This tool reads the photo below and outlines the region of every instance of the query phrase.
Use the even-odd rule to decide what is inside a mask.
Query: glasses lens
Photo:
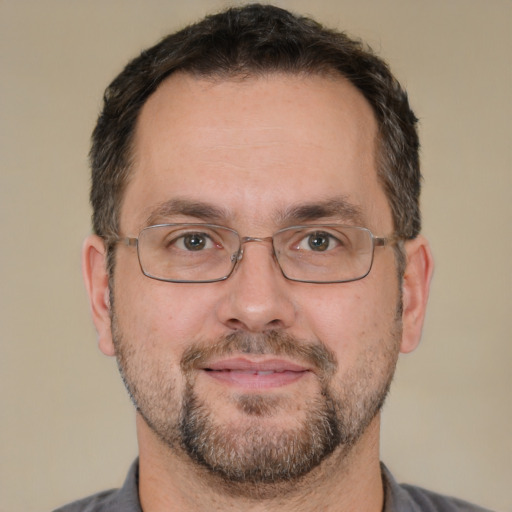
[[[274,236],[274,251],[284,274],[288,278],[293,280],[319,283],[326,282],[344,282],[360,279],[367,275],[371,267],[373,255],[373,238],[370,231],[364,228],[345,226],[305,226],[288,228],[280,231]]]
[[[168,224],[148,227],[141,231],[138,241],[139,260],[143,271],[148,277],[175,282],[203,282],[220,280],[226,278],[232,271],[240,245],[237,233],[230,229],[214,225],[202,224]]]

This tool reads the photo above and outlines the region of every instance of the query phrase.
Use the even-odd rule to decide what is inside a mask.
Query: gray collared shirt
[[[458,499],[444,496],[414,486],[397,484],[393,477],[386,467],[382,464],[382,476],[385,493],[385,500],[383,512],[492,512]],[[67,505],[53,512],[142,512],[138,494],[138,459],[132,465],[122,488],[115,490],[105,491]]]

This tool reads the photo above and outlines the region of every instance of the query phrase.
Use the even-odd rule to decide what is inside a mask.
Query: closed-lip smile
[[[202,365],[200,369],[204,371],[208,376],[213,378],[226,384],[244,388],[247,390],[254,389],[256,390],[280,387],[293,383],[302,378],[312,370],[306,366],[283,359],[276,358],[266,359],[257,359],[242,357],[236,357],[234,358],[227,358]]]

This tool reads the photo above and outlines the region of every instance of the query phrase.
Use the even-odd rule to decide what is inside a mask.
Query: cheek
[[[302,306],[303,317],[308,325],[314,337],[320,340],[336,354],[340,367],[347,366],[358,358],[360,353],[377,349],[395,332],[396,318],[399,296],[397,278],[393,273],[390,277],[379,278],[376,273],[360,281],[327,287],[323,290],[305,296],[301,302]]]
[[[192,340],[203,337],[209,326],[208,312],[214,309],[206,289],[193,285],[168,283],[151,279],[143,275],[139,267],[134,265],[132,261],[125,258],[117,262],[116,275],[123,278],[114,280],[114,306],[118,326],[124,338],[143,346],[151,346],[151,350],[162,353],[163,351],[175,353],[177,359]]]

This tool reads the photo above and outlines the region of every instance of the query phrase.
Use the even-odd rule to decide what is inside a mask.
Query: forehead
[[[347,81],[340,77],[270,74],[266,76],[224,80],[209,80],[178,73],[166,80],[148,100],[141,111],[136,128],[132,177],[127,187],[121,214],[121,223],[140,226],[144,219],[158,205],[170,200],[200,201],[219,206],[235,218],[266,220],[277,213],[298,204],[342,198],[369,214],[378,209],[386,215],[388,207],[377,179],[375,157],[376,122],[371,108],[363,96]]]

